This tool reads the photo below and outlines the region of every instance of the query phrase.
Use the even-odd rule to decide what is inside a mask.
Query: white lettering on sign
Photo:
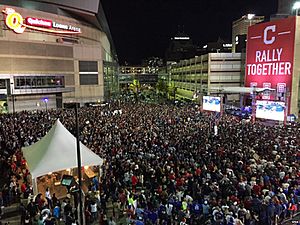
[[[63,24],[55,22],[53,22],[53,28],[55,28],[67,30],[78,32],[80,33],[81,31],[81,29],[77,27],[75,27],[71,25]]]
[[[56,28],[68,30],[68,25],[61,24],[59,23],[53,22],[53,27]]]
[[[26,23],[30,25],[36,26],[47,27],[51,27],[52,25],[52,21],[48,20],[46,20],[35,18],[30,17],[26,18]]]
[[[275,41],[275,37],[273,35],[269,40],[268,36],[268,32],[271,31],[273,34],[276,30],[276,26],[274,25],[270,26],[269,26],[264,29],[264,33],[263,40],[265,44],[271,44]]]
[[[289,62],[274,62],[276,63],[271,63],[247,64],[247,75],[261,75],[265,76],[270,75],[276,75],[274,76],[281,75],[291,75],[291,63]]]
[[[255,61],[258,62],[268,62],[279,61],[281,60],[282,48],[278,48],[280,49],[265,50],[261,51],[256,51],[256,57]]]

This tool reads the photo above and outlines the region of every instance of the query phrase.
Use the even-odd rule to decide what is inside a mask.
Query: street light
[[[252,122],[255,123],[256,105],[256,96],[257,92],[255,84],[253,87],[252,85],[252,94],[251,92],[252,98]]]
[[[247,19],[248,19],[250,23],[250,27],[252,24],[252,20],[255,16],[255,14],[247,14]]]
[[[300,7],[300,1],[296,1],[294,4],[292,9],[295,10],[296,10],[296,16],[298,16],[298,11]]]
[[[78,176],[79,182],[78,180],[79,190],[79,215],[80,225],[83,225],[83,210],[82,193],[82,183],[81,166],[81,154],[80,150],[79,129],[78,109],[78,106],[76,102],[75,104],[75,113],[76,131],[76,141],[77,159],[77,164],[78,162],[77,168],[78,172]]]
[[[254,18],[255,14],[247,14],[247,18],[248,20],[252,20]]]
[[[12,87],[14,84],[15,83],[10,83],[11,86],[10,85],[11,91],[12,104],[13,108],[13,115],[15,112],[15,97],[13,91],[14,93],[14,87]]]
[[[47,108],[48,98],[44,98],[43,100],[45,103],[46,110],[47,112]]]

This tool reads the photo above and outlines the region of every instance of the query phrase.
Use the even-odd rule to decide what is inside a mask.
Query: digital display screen
[[[221,111],[221,98],[219,97],[207,96],[203,96],[203,110],[219,112]]]
[[[73,181],[74,181],[74,180],[73,176],[67,175],[63,175],[61,182],[61,185],[67,186],[71,186]]]
[[[259,118],[267,119],[271,120],[284,121],[285,111],[285,104],[284,102],[266,101],[256,101],[256,117]]]

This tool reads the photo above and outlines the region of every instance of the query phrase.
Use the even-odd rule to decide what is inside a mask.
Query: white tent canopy
[[[22,148],[23,154],[27,162],[32,178],[36,178],[47,174],[51,172],[59,171],[64,170],[70,168],[74,168],[78,166],[77,159],[77,155],[76,138],[63,126],[58,119],[55,124],[45,136],[39,141],[30,146]],[[81,166],[103,165],[103,160],[97,155],[80,142],[81,162]]]

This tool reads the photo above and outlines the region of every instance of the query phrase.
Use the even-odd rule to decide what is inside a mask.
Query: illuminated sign
[[[255,83],[258,88],[266,87],[282,91],[283,88],[287,88],[291,92],[293,69],[295,33],[295,17],[291,17],[285,19],[277,20],[265,23],[254,25],[248,28],[246,69],[245,78],[245,87],[251,87],[251,84]],[[267,94],[262,98],[267,99],[273,99]]]
[[[12,29],[15,33],[23,33],[26,28],[27,27],[23,26],[23,18],[19,13],[15,12],[15,10],[10,8],[6,8],[6,9],[2,11],[5,15],[6,13],[5,24],[6,24],[8,28]]]
[[[219,112],[221,111],[221,98],[219,97],[207,96],[203,96],[203,110]]]
[[[285,111],[285,104],[284,102],[266,101],[262,101],[258,100],[257,102],[256,100],[256,117],[259,118],[267,119],[271,120],[284,121]]]
[[[81,33],[81,29],[72,25],[58,23],[50,20],[42,19],[38,18],[28,17],[24,20],[22,16],[13,9],[11,8],[5,8],[5,9],[1,11],[6,15],[5,22],[6,26],[11,29],[16,33],[20,33],[19,34],[24,32],[26,28],[34,30],[36,30],[44,32],[60,34],[77,34]],[[54,29],[49,29],[51,28],[56,28]]]
[[[223,47],[228,47],[228,48],[232,47],[232,44],[223,44]]]
[[[28,17],[25,19],[25,23],[29,25],[40,27],[42,27],[51,28],[52,26],[52,21],[50,20],[39,19],[39,18]]]
[[[72,25],[57,23],[58,22],[53,22],[52,26],[54,27],[52,28],[57,28],[61,29],[68,30],[76,32],[81,33],[81,29],[77,27],[72,26]]]
[[[174,37],[175,40],[189,40],[191,38],[187,37]]]
[[[52,22],[51,20],[47,20],[36,18],[30,17],[26,17],[25,22],[27,24],[33,26],[40,27],[44,27],[48,28],[52,27]]]

